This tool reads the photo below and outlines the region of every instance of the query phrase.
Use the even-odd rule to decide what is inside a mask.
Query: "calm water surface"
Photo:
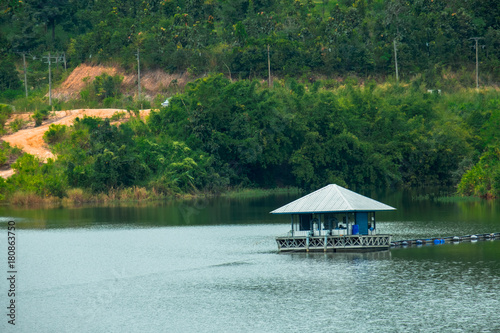
[[[277,254],[274,236],[287,233],[289,220],[286,216],[272,216],[267,212],[295,198],[282,196],[262,199],[220,199],[170,203],[152,207],[130,207],[27,210],[0,208],[0,253],[6,277],[6,220],[15,219],[17,226],[17,313],[15,330],[7,324],[7,281],[2,277],[0,305],[3,310],[0,332],[357,332],[500,332],[500,240],[411,248],[361,254]],[[377,214],[379,232],[392,233],[395,239],[459,235],[500,231],[500,211],[495,202],[440,203],[430,200],[415,200],[416,195],[404,191],[370,195],[397,208],[396,212]]]

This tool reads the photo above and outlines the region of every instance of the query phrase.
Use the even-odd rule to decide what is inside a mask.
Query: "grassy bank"
[[[285,188],[264,189],[258,188],[246,188],[230,190],[220,195],[223,197],[234,198],[256,198],[268,196],[272,195],[289,194],[299,194],[303,192],[303,190],[297,187],[287,187]]]
[[[117,189],[112,189],[106,193],[101,193],[95,194],[80,188],[74,188],[67,191],[67,195],[62,198],[51,196],[42,197],[32,192],[17,191],[11,197],[4,200],[4,203],[16,207],[30,208],[51,207],[67,207],[90,204],[94,205],[105,206],[136,204],[140,203],[145,204],[153,204],[159,202],[170,200],[195,200],[200,198],[215,197],[219,196],[229,198],[257,198],[275,195],[288,194],[300,194],[304,190],[294,187],[267,189],[253,188],[247,188],[229,189],[225,192],[220,194],[205,193],[201,192],[186,194],[172,194],[168,195],[160,193],[154,189],[147,189],[143,187],[134,186],[129,188]]]
[[[20,207],[43,206],[69,206],[85,204],[111,205],[117,203],[151,202],[155,201],[164,200],[178,197],[176,196],[168,196],[159,193],[154,190],[148,190],[143,187],[134,186],[134,187],[119,189],[112,189],[106,193],[102,193],[94,194],[88,191],[78,188],[68,190],[66,196],[62,198],[54,196],[47,196],[43,197],[31,192],[18,191],[4,201],[10,205]]]

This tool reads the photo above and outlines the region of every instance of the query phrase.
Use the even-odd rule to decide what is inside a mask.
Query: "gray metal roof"
[[[294,201],[271,212],[273,214],[288,214],[311,213],[346,212],[355,212],[359,211],[366,212],[395,210],[395,208],[382,203],[359,194],[342,187],[335,184],[331,184],[324,187]]]

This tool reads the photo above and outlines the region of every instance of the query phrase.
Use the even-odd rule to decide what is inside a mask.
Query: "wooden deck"
[[[340,236],[334,235],[332,236],[292,236],[277,237],[276,240],[279,252],[329,252],[352,251],[370,251],[389,250],[391,243],[391,235],[348,235]]]

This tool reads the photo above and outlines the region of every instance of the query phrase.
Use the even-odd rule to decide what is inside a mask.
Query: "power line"
[[[51,64],[53,59],[56,64],[59,62],[62,62],[63,60],[63,56],[59,54],[57,56],[53,56],[52,57],[51,52],[49,52],[48,56],[42,56],[42,59],[46,60],[46,63],[48,63],[49,73],[49,105],[52,106],[52,94],[51,90],[52,86],[51,73]],[[65,61],[65,56],[64,59]]]
[[[482,37],[471,37],[473,38],[468,38],[474,40],[475,40],[476,59],[476,89],[478,89],[479,88],[478,83],[478,40],[481,39],[485,39]]]
[[[27,99],[28,95],[27,72],[26,60],[26,56],[30,57],[33,61],[38,60],[45,61],[49,66],[49,105],[52,105],[52,95],[51,90],[52,86],[51,73],[51,66],[52,62],[58,63],[59,61],[64,63],[65,70],[67,70],[67,66],[66,57],[64,52],[61,54],[53,55],[49,52],[48,56],[37,57],[37,56],[27,52],[22,52],[15,52],[18,54],[22,55],[23,59],[24,76],[25,96]]]

